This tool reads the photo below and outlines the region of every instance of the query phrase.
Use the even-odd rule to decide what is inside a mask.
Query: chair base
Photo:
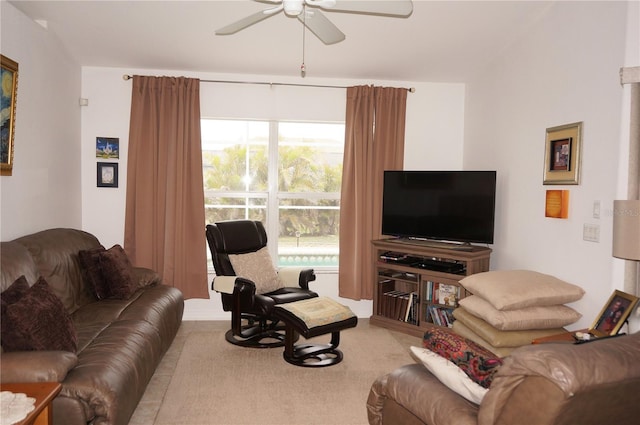
[[[227,342],[238,346],[250,348],[276,348],[284,346],[286,336],[285,327],[279,320],[256,320],[251,317],[245,317],[245,324],[241,325],[238,331],[233,327],[225,333],[225,338]],[[300,338],[297,335],[296,341]]]
[[[299,338],[299,334],[291,327],[287,326],[285,345],[285,350],[282,357],[289,363],[297,366],[306,367],[324,367],[334,365],[340,363],[343,359],[343,353],[337,348],[340,340],[340,331],[332,332],[330,344],[306,344],[294,345],[296,339]]]

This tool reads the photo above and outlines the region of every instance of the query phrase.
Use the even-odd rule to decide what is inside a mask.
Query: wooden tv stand
[[[434,326],[449,326],[452,322],[451,312],[457,305],[458,300],[470,294],[458,283],[461,279],[472,274],[489,270],[491,249],[487,247],[405,239],[382,239],[372,241],[374,274],[376,287],[373,293],[373,313],[369,322],[375,325],[421,337],[426,330]]]

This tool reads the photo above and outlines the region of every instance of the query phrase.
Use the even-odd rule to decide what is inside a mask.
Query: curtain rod
[[[239,81],[217,80],[200,80],[201,82],[210,83],[221,83],[244,84],[262,85],[277,86],[289,86],[306,87],[329,88],[335,88],[346,89],[349,87],[345,86],[321,85],[307,84],[285,83],[263,82]],[[125,74],[123,76],[123,80],[129,80],[133,78],[133,76]],[[411,93],[415,93],[416,89],[413,87],[405,89]]]

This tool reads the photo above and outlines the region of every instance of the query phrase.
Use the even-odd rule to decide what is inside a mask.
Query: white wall
[[[0,239],[4,241],[50,227],[81,227],[80,154],[80,110],[78,103],[80,88],[80,66],[70,58],[65,50],[56,39],[6,1],[1,1],[0,6],[1,30],[1,53],[19,63],[15,137],[15,149],[13,175],[0,177]]]
[[[82,110],[82,187],[83,198],[82,217],[83,228],[97,236],[106,247],[123,242],[128,132],[132,81],[123,81],[123,75],[184,75],[205,80],[220,80],[268,82],[272,81],[339,86],[370,84],[390,86],[415,87],[417,92],[408,94],[405,160],[405,169],[460,169],[462,165],[462,147],[464,111],[464,86],[460,84],[443,84],[376,81],[361,81],[314,79],[288,79],[256,75],[227,75],[183,72],[179,71],[84,67],[82,71],[82,97],[88,99],[89,105]],[[265,85],[226,84],[201,82],[201,112],[204,117],[225,118],[247,118],[334,121],[344,121],[346,89]],[[120,139],[119,180],[119,188],[96,188],[95,137],[116,137]],[[222,312],[218,294],[211,294],[212,300],[188,300],[185,314],[185,319],[228,319],[228,314]],[[312,285],[320,294],[338,298],[337,273],[318,273],[318,280]],[[367,317],[372,313],[371,302],[340,299],[362,317]]]
[[[551,274],[583,287],[586,291],[584,299],[572,305],[584,315],[574,328],[589,327],[611,293],[621,282],[612,279],[614,261],[611,255],[612,235],[612,202],[617,193],[619,160],[623,157],[621,139],[622,88],[619,82],[618,69],[625,64],[625,48],[630,45],[638,51],[640,41],[626,38],[626,4],[622,2],[556,2],[534,27],[530,28],[523,39],[515,41],[499,60],[481,72],[467,85],[464,161],[465,168],[488,167],[498,170],[497,226],[492,269],[527,268]],[[547,186],[542,185],[546,128],[579,121],[583,122],[581,185]],[[569,219],[544,218],[545,192],[549,189],[570,189]],[[600,225],[600,243],[582,240],[584,223]],[[593,218],[593,201],[601,203],[601,218]]]

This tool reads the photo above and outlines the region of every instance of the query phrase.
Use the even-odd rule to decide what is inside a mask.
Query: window
[[[267,230],[272,256],[277,254],[278,266],[338,267],[338,255],[339,205],[344,143],[344,123],[333,123],[203,119],[201,123],[206,219],[208,223],[232,219],[262,220]]]

